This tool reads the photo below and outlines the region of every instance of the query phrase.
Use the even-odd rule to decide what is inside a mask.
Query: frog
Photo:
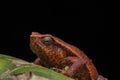
[[[57,37],[50,34],[42,34],[38,32],[32,32],[30,36],[30,48],[33,53],[37,55],[38,58],[34,61],[35,64],[44,66],[46,67],[54,70],[65,75],[74,79],[81,80],[108,80],[108,79],[99,74],[95,66],[90,58],[81,50],[73,45],[70,44]],[[68,69],[65,70],[65,67],[68,66]]]

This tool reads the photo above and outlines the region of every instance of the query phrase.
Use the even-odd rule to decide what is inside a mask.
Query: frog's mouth
[[[41,44],[43,43],[41,43],[36,35],[35,36],[31,35],[30,38],[30,48],[32,51],[32,52],[36,54],[36,55],[42,51],[42,46],[45,46]]]

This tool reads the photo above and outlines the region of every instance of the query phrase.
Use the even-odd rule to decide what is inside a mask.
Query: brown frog
[[[77,78],[79,80],[107,80],[107,78],[102,77],[104,76],[99,75],[94,65],[90,59],[83,53],[84,52],[74,46],[67,43],[56,37],[49,34],[41,34],[37,32],[32,32],[32,34],[30,36],[30,47],[33,52],[34,53],[39,57],[35,60],[35,64],[40,64],[48,68],[51,68],[57,71],[58,72],[60,72],[72,78]],[[63,69],[67,66],[70,67],[66,70]]]

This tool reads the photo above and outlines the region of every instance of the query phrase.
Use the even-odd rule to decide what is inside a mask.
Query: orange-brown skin
[[[49,34],[41,34],[36,32],[32,32],[32,34],[30,36],[30,47],[34,54],[35,53],[38,57],[38,58],[35,62],[36,64],[40,63],[42,65],[46,67],[55,69],[68,76],[74,78],[78,78],[80,80],[107,80],[106,78],[99,76],[97,71],[94,65],[90,59],[80,50],[74,46],[67,43],[58,38],[53,36]],[[66,66],[69,66],[69,69],[66,71],[62,69]]]

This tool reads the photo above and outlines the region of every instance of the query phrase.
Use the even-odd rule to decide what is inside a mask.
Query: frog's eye
[[[51,37],[50,37],[46,36],[48,37],[43,37],[42,41],[45,45],[49,45],[53,43],[53,39],[52,41]]]

